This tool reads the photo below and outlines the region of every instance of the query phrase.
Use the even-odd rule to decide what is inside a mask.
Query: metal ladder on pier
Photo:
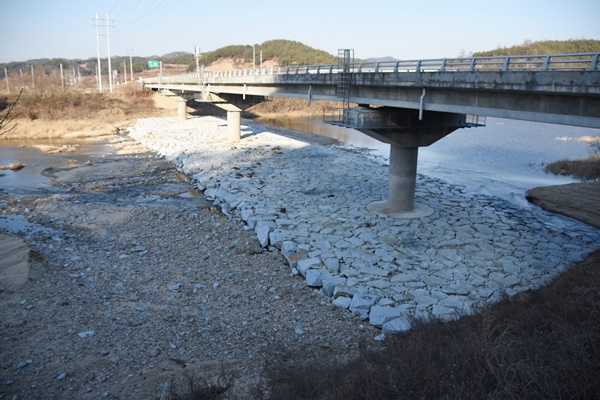
[[[337,97],[342,98],[342,123],[345,123],[347,119],[347,111],[349,108],[350,89],[352,82],[352,74],[351,67],[354,61],[354,49],[338,49],[338,68],[336,92]]]

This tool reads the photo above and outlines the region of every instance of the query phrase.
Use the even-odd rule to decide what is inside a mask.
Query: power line
[[[138,2],[131,8],[130,8],[128,13],[121,18],[121,20],[125,21],[137,8],[141,3],[144,0],[138,0]]]

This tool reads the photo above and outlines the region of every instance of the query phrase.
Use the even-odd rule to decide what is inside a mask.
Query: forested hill
[[[255,46],[257,61],[261,51],[263,60],[276,60],[279,65],[294,65],[323,64],[334,63],[337,59],[332,55],[324,51],[313,48],[296,41],[284,40],[271,40]],[[221,58],[231,58],[243,60],[251,63],[253,55],[253,46],[249,45],[232,45],[202,54],[202,63],[209,64]]]
[[[235,64],[242,65],[253,64],[253,55],[258,64],[261,52],[263,61],[273,60],[279,65],[300,65],[323,64],[335,63],[338,60],[334,56],[324,51],[313,48],[296,41],[284,40],[271,40],[261,44],[251,45],[232,45],[220,48],[216,50],[202,53],[200,62],[204,65],[208,65],[221,59],[231,59],[235,61]],[[164,64],[187,64],[192,71],[195,67],[195,60],[192,54],[187,53],[171,57],[163,56],[162,60]]]
[[[515,45],[511,47],[506,47],[498,48],[494,50],[477,52],[473,53],[473,56],[501,56],[518,55],[541,54],[560,54],[571,53],[594,52],[600,52],[600,40],[588,40],[583,39],[577,40],[556,41],[550,40],[533,42],[529,40],[524,41],[521,45]]]

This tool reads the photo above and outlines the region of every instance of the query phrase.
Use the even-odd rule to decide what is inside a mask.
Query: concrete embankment
[[[369,156],[365,151],[342,146],[323,146],[268,131],[252,124],[242,125],[242,140],[235,143],[227,141],[227,128],[224,120],[211,116],[180,121],[174,118],[140,120],[130,131],[131,136],[176,163],[228,215],[245,223],[245,229],[254,230],[261,245],[274,251],[280,251],[288,260],[293,272],[341,308],[345,308],[386,332],[402,331],[409,327],[409,317],[450,319],[475,311],[478,306],[548,283],[568,265],[582,259],[597,247],[600,237],[599,230],[566,217],[551,214],[533,206],[524,209],[497,198],[486,196],[466,196],[463,187],[423,176],[418,176],[416,202],[434,208],[433,215],[420,219],[400,220],[367,212],[368,203],[386,198],[387,166],[384,160]]]

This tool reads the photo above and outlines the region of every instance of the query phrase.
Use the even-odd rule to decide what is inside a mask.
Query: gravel
[[[361,346],[378,346],[375,336],[381,332],[338,308],[293,274],[281,254],[263,249],[252,232],[243,229],[241,222],[228,218],[200,196],[173,165],[124,136],[112,137],[115,153],[57,155],[63,163],[70,159],[69,168],[51,170],[57,190],[39,189],[39,193],[16,196],[0,191],[3,216],[25,215],[28,228],[13,230],[26,240],[31,249],[29,281],[18,287],[0,287],[0,398],[44,399],[55,398],[113,398],[146,399],[160,396],[175,379],[192,372],[211,379],[223,369],[236,373],[236,390],[242,391],[258,379],[265,365],[297,363],[316,357],[353,355]]]

